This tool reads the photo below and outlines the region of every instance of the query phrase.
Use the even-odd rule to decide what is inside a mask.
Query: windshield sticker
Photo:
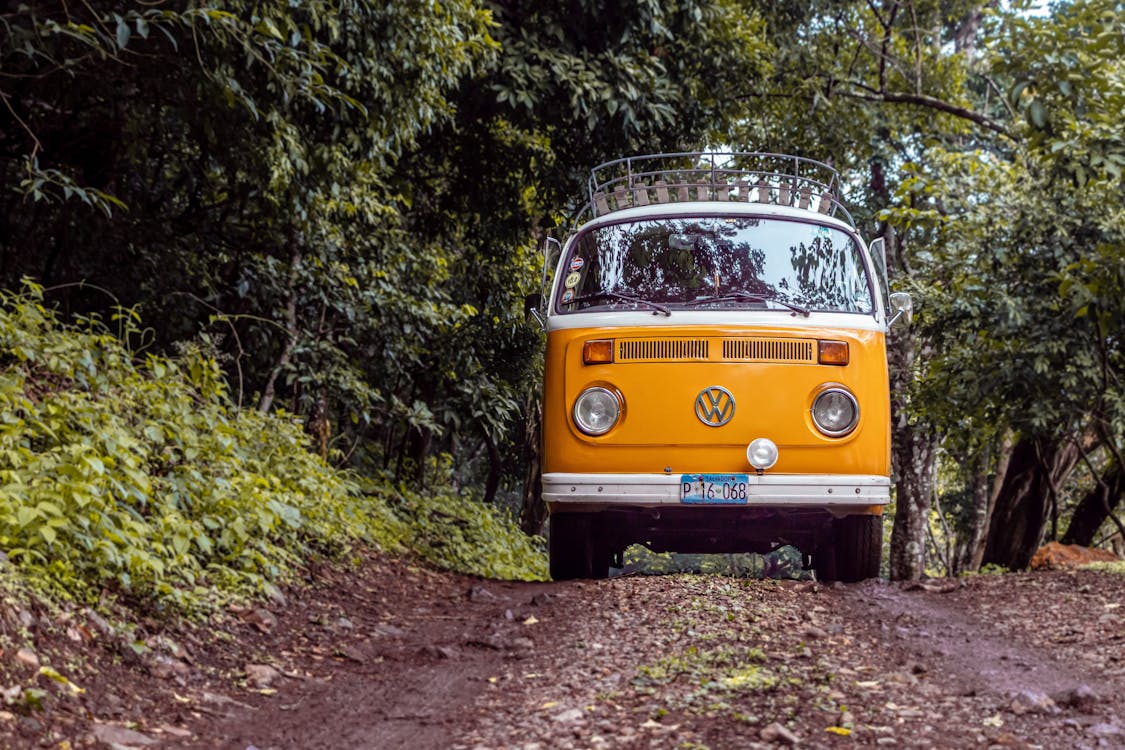
[[[563,294],[561,300],[562,304],[567,304],[573,300],[575,295],[573,289],[567,289]]]
[[[571,289],[577,286],[581,278],[580,273],[576,272],[572,272],[565,278],[564,285],[567,289]]]
[[[579,271],[584,267],[585,261],[581,257],[577,257],[572,260],[570,266],[570,270],[575,272]]]

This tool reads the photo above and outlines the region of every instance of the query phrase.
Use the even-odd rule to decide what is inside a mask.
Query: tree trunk
[[[974,487],[974,511],[973,526],[966,549],[962,571],[977,571],[981,567],[991,523],[992,515],[1008,469],[1013,447],[1011,435],[1005,434],[1001,441],[995,469],[989,482],[988,461],[984,461],[977,479],[978,484]],[[982,490],[986,492],[982,498],[978,493]]]
[[[488,455],[489,469],[485,485],[483,500],[483,504],[491,504],[495,498],[499,487],[502,473],[502,456],[496,443],[486,430],[483,430],[486,449]]]
[[[896,501],[890,555],[890,576],[892,580],[916,580],[925,573],[925,533],[933,495],[934,469],[937,453],[938,441],[922,423],[911,423],[905,405],[905,398],[914,375],[915,361],[918,355],[916,339],[909,329],[900,323],[889,338],[887,351],[891,390],[892,430],[892,456]],[[904,252],[898,245],[893,229],[889,227],[884,232],[890,277],[906,273]]]
[[[986,443],[977,454],[972,465],[971,490],[970,525],[954,557],[954,565],[950,575],[958,575],[969,567],[976,547],[981,545],[985,536],[989,510],[990,467],[992,456],[992,443]]]
[[[1094,487],[1084,496],[1075,509],[1069,526],[1061,541],[1065,544],[1075,544],[1088,547],[1092,545],[1098,530],[1120,503],[1125,490],[1125,477],[1119,465],[1112,463]]]
[[[895,420],[894,443],[896,506],[892,534],[890,561],[890,579],[895,580],[915,580],[923,576],[925,564],[925,534],[933,491],[934,467],[937,451],[937,440],[924,430],[915,429],[901,412]]]
[[[425,481],[427,461],[431,454],[435,436],[434,430],[427,426],[420,424],[410,424],[407,431],[406,452],[407,458],[413,463],[409,468],[408,478],[416,482],[420,485]],[[438,391],[437,384],[428,379],[416,378],[411,391],[411,403],[419,401],[428,406],[435,404]]]
[[[286,340],[281,353],[269,376],[258,406],[258,411],[264,414],[269,413],[276,394],[276,384],[279,377],[291,361],[293,352],[299,336],[297,316],[297,295],[296,288],[302,256],[301,248],[293,241],[290,265],[287,283],[285,319]]]
[[[412,425],[408,431],[408,438],[406,452],[412,463],[410,477],[414,481],[420,485],[424,484],[427,460],[428,460],[433,440],[433,431],[426,427],[418,425]]]
[[[547,508],[542,497],[541,458],[541,431],[542,409],[541,394],[533,393],[528,397],[525,412],[526,416],[525,441],[526,460],[524,462],[526,469],[520,519],[521,528],[526,534],[533,535],[541,533],[547,517]]]
[[[1074,468],[1079,458],[1078,447],[1069,442],[1061,444],[1042,438],[1021,438],[1013,449],[1009,467],[993,512],[982,563],[1002,566],[1012,570],[1021,570],[1027,567],[1042,538],[1043,529],[1048,517],[1053,488],[1059,486]]]
[[[934,469],[937,455],[938,441],[923,424],[911,423],[904,406],[904,397],[912,377],[915,354],[915,342],[908,330],[888,348],[888,361],[890,368],[892,400],[892,456],[895,481],[895,507],[890,556],[890,576],[892,580],[916,580],[924,575],[925,561],[925,533],[934,490]]]

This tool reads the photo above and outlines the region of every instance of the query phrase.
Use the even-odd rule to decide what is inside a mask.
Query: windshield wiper
[[[687,302],[685,306],[693,306],[710,303],[739,300],[737,301],[775,302],[804,317],[808,317],[810,313],[808,309],[790,303],[778,297],[751,293],[746,291],[737,290],[723,294],[700,298]]]
[[[576,297],[568,302],[563,303],[568,305],[581,302],[611,299],[629,302],[631,303],[645,305],[653,309],[655,315],[659,313],[669,317],[671,314],[670,310],[662,305],[642,298],[609,291],[602,291]]]

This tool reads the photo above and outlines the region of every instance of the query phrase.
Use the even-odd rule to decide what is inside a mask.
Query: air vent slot
[[[616,362],[665,362],[704,361],[708,359],[709,346],[706,339],[672,338],[668,339],[635,339],[619,340]]]
[[[723,360],[729,361],[815,363],[815,344],[814,340],[791,339],[740,338],[738,339],[724,339],[722,343]]]

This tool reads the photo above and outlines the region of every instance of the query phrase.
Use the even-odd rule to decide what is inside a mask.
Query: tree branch
[[[843,92],[844,95],[869,101],[904,104],[928,108],[970,121],[987,129],[1002,135],[1010,136],[1009,132],[1003,125],[980,113],[928,95],[902,92],[880,92],[855,82],[849,82],[852,86],[874,92],[866,95]]]
[[[989,86],[996,94],[998,98],[1003,104],[1009,115],[1012,119],[1016,119],[1016,113],[991,75],[984,75],[982,76]]]
[[[961,106],[927,95],[898,92],[883,92],[857,81],[844,81],[840,83],[868,93],[862,93],[835,88],[834,92],[838,95],[870,102],[880,102],[911,105],[936,110],[974,123],[996,133],[1011,138],[1012,134],[1001,124],[982,114]],[[811,102],[812,96],[797,94],[782,94],[771,92],[749,92],[742,98],[779,99],[791,99]]]
[[[1110,486],[1106,484],[1101,474],[1095,470],[1086,452],[1078,441],[1073,441],[1080,453],[1082,460],[1100,488],[1104,490],[1104,493],[1099,493],[1103,507],[1108,517],[1118,529],[1123,539],[1125,539],[1125,524],[1118,518],[1109,502]],[[1111,452],[1119,462],[1122,456],[1114,445],[1108,445]],[[1119,463],[1118,466],[1125,466]]]

